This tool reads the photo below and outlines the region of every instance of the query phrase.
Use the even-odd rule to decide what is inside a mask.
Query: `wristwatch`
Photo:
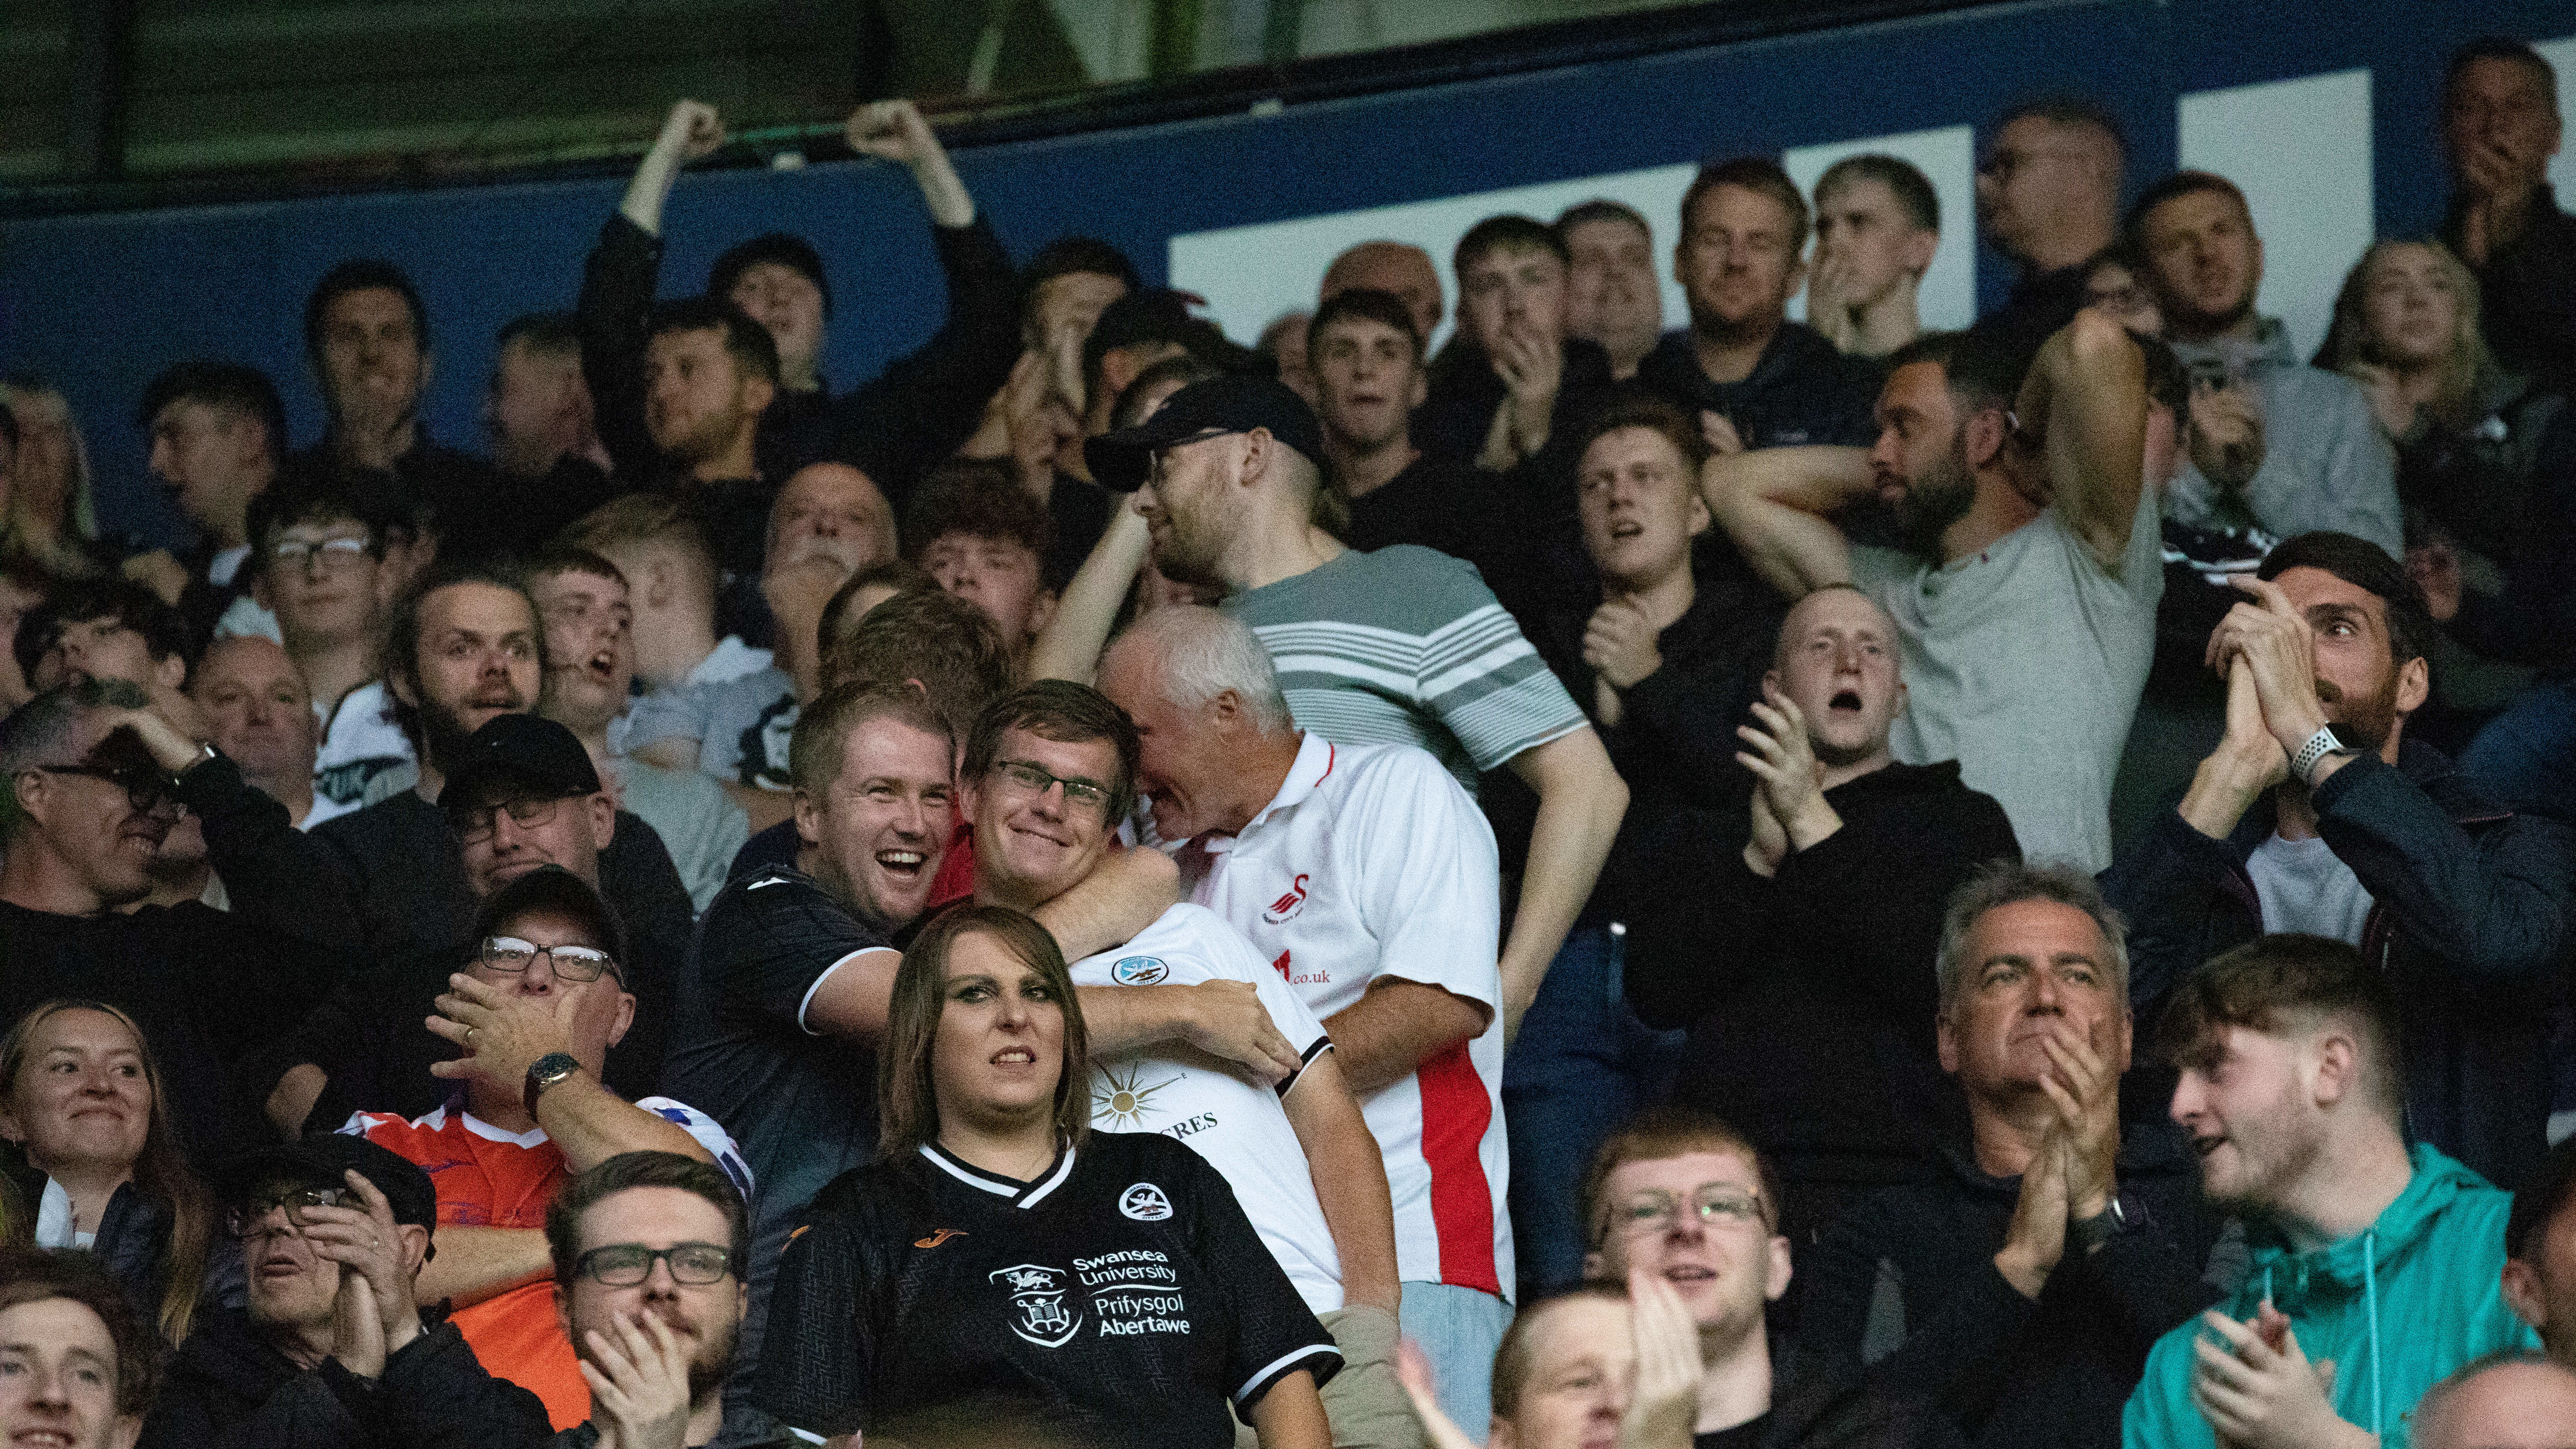
[[[2289,762],[2289,773],[2303,785],[2309,784],[2315,767],[2328,755],[2339,754],[2348,755],[2357,753],[2356,748],[2343,740],[2330,724],[2322,727],[2299,748]]]
[[[539,1057],[529,1068],[523,1090],[523,1106],[532,1117],[542,1093],[580,1070],[580,1063],[569,1054],[558,1052]]]
[[[2067,1229],[2069,1239],[2085,1252],[2094,1251],[2133,1225],[2134,1217],[2115,1194],[2108,1201],[2104,1211],[2090,1218],[2070,1221]]]

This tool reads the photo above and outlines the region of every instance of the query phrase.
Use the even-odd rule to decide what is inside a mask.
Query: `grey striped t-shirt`
[[[1400,545],[1372,552],[1347,551],[1314,570],[1231,597],[1223,607],[1250,625],[1271,654],[1296,725],[1342,744],[1404,743],[1429,750],[1473,795],[1478,773],[1584,726],[1587,719],[1471,565],[1428,548]]]

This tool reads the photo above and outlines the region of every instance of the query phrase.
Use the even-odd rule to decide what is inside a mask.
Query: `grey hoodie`
[[[2265,446],[2264,462],[2242,491],[2223,489],[2206,478],[2186,459],[2166,494],[2165,513],[2175,521],[2201,527],[2256,525],[2282,539],[2324,528],[2350,533],[2379,544],[2397,559],[2404,555],[2395,480],[2395,453],[2358,386],[2347,378],[2300,362],[2280,321],[2259,317],[2255,339],[2171,344],[2184,365],[2217,361],[2249,376],[2259,391]]]

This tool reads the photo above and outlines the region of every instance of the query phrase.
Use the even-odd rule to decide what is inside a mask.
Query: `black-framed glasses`
[[[165,803],[173,807],[174,814],[179,804],[175,779],[155,768],[141,765],[114,767],[75,764],[26,767],[38,772],[91,778],[117,785],[125,791],[131,808],[139,813],[152,813]]]
[[[1760,1194],[1729,1183],[1704,1184],[1689,1194],[1686,1205],[1694,1220],[1704,1228],[1722,1225],[1768,1226]],[[1632,1235],[1669,1232],[1677,1225],[1685,1208],[1685,1200],[1663,1189],[1647,1189],[1630,1195],[1619,1207],[1616,1221],[1623,1232]]]
[[[992,768],[1020,788],[1032,794],[1043,795],[1051,786],[1062,785],[1066,802],[1105,812],[1111,796],[1108,787],[1086,778],[1058,776],[1031,762],[1023,760],[996,761]]]
[[[716,1283],[735,1270],[735,1255],[729,1248],[702,1242],[684,1242],[665,1249],[652,1249],[639,1244],[611,1244],[583,1252],[576,1262],[576,1272],[608,1287],[635,1287],[647,1281],[657,1260],[668,1264],[672,1278],[682,1285],[701,1286]]]
[[[233,1238],[246,1239],[259,1235],[263,1224],[273,1210],[283,1208],[289,1226],[299,1229],[307,1224],[309,1208],[342,1206],[350,1195],[348,1189],[332,1187],[300,1187],[262,1194],[252,1200],[228,1208],[225,1217],[225,1229]]]
[[[540,946],[520,938],[505,936],[487,937],[480,945],[477,959],[486,969],[513,974],[525,972],[539,954],[547,957],[555,978],[570,982],[597,981],[603,973],[618,971],[613,958],[604,950],[582,945]]]
[[[497,815],[506,813],[515,825],[523,827],[541,826],[552,821],[563,802],[561,798],[539,800],[517,800],[489,806],[460,806],[450,812],[450,819],[462,839],[469,842],[478,842],[492,836]]]
[[[1248,430],[1215,426],[1208,426],[1190,435],[1158,446],[1148,457],[1148,481],[1161,484],[1168,453],[1172,450],[1215,438],[1242,434]]]
[[[270,555],[273,565],[282,568],[326,572],[352,564],[375,553],[374,545],[369,538],[334,537],[320,540],[282,539],[271,546]]]

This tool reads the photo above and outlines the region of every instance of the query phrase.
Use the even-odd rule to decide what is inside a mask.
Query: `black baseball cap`
[[[559,799],[596,794],[603,788],[586,750],[565,726],[533,714],[511,713],[495,716],[470,735],[455,762],[448,765],[440,803],[451,812],[491,803],[493,786],[523,798],[532,790],[536,798]]]
[[[1096,482],[1118,492],[1133,492],[1145,482],[1154,452],[1196,438],[1261,428],[1320,468],[1324,457],[1320,427],[1311,409],[1297,394],[1274,378],[1253,374],[1229,374],[1179,389],[1145,422],[1087,440],[1084,456]]]
[[[222,1163],[214,1174],[217,1193],[227,1206],[243,1204],[255,1191],[284,1181],[333,1188],[345,1187],[344,1172],[355,1169],[385,1196],[396,1222],[435,1229],[437,1200],[433,1183],[424,1168],[357,1134],[317,1134],[289,1144],[261,1148]]]
[[[590,884],[559,866],[547,865],[528,872],[507,883],[484,902],[473,925],[471,938],[478,948],[483,940],[497,933],[501,923],[533,910],[548,910],[584,923],[600,949],[606,951],[615,965],[621,987],[627,978],[627,939],[619,916]]]

